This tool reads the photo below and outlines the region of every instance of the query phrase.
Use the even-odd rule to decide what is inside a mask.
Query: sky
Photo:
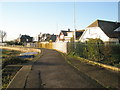
[[[12,40],[18,38],[20,34],[25,35],[29,35],[33,37],[36,37],[40,32],[42,33],[59,34],[60,30],[66,30],[69,28],[72,30],[74,30],[74,2],[0,2],[0,30],[6,31],[7,33],[6,41],[7,40]],[[103,20],[114,21],[118,21],[118,2],[75,2],[75,12],[76,28],[77,30],[81,30],[84,29],[93,22],[98,19]]]

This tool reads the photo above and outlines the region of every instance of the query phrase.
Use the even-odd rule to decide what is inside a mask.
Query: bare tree
[[[3,44],[3,41],[5,37],[7,34],[5,31],[0,30],[0,38]]]

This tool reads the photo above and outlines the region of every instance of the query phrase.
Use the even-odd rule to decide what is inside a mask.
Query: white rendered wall
[[[55,43],[54,41],[53,45],[53,49],[55,49],[64,53],[67,53],[67,42],[59,42]]]
[[[86,28],[85,31],[79,40],[82,42],[84,42],[90,38],[97,39],[95,38],[100,38],[101,40],[105,42],[109,41],[109,37],[100,29],[102,28],[96,27],[88,27],[90,28]]]

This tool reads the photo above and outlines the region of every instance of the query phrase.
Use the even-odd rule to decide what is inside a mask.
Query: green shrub
[[[103,51],[102,51],[104,55],[104,59],[100,62],[107,64],[112,65],[118,64],[120,61],[120,45],[110,44],[106,45],[104,45]]]
[[[89,59],[96,61],[100,61],[102,58],[100,46],[101,45],[103,44],[103,41],[99,39],[89,39],[87,42],[87,47],[88,51],[87,49],[88,53],[87,51],[88,56],[88,60]]]
[[[97,44],[103,44],[103,41],[100,39],[90,39],[86,42],[88,43]]]
[[[102,40],[98,39],[90,39],[85,43],[78,42],[74,43],[72,42],[68,43],[68,47],[67,48],[68,52],[68,56],[70,53],[70,55],[74,55],[82,57],[87,59],[96,61],[102,63],[109,64],[107,65],[112,65],[117,66],[115,65],[120,66],[117,64],[120,64],[120,44],[104,44]],[[76,44],[76,49],[75,47]]]

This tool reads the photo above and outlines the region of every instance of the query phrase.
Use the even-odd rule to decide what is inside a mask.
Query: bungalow
[[[62,42],[60,41],[65,42],[70,42],[72,40],[70,39],[74,37],[74,31],[70,31],[70,29],[67,30],[69,31],[63,30],[61,30],[61,31],[57,38],[56,42]],[[78,40],[84,31],[85,30],[78,30],[80,31],[76,31],[76,40]]]
[[[120,23],[119,22],[115,22],[100,20],[96,20],[96,21],[92,23],[92,24],[87,27],[82,35],[79,40],[82,42],[84,42],[91,38],[94,39],[98,38],[99,39],[100,39],[104,42],[113,42],[118,43],[119,42],[118,35],[119,37],[118,32],[115,31],[116,29],[120,27]]]

